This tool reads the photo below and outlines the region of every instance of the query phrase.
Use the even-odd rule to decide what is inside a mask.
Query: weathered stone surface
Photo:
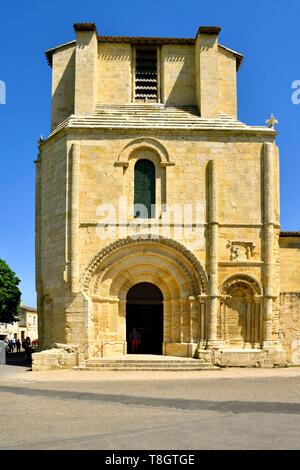
[[[32,354],[32,370],[35,371],[42,370],[69,369],[75,366],[79,365],[78,357],[76,352],[67,351],[65,347],[59,349],[56,347],[49,350],[45,350],[41,352]]]
[[[280,335],[283,325],[289,332],[294,321],[288,314],[280,315],[280,268],[282,261],[278,244],[280,227],[279,198],[279,159],[274,129],[248,126],[237,121],[236,82],[237,54],[219,45],[217,30],[201,29],[194,43],[180,44],[164,42],[158,55],[159,103],[134,103],[135,45],[129,40],[99,41],[95,31],[77,31],[76,42],[53,51],[53,62],[53,133],[41,144],[37,168],[36,239],[37,286],[41,344],[44,350],[59,342],[59,349],[35,355],[33,367],[63,367],[75,361],[76,350],[72,345],[79,345],[80,358],[118,356],[127,352],[126,327],[126,297],[130,287],[143,282],[153,283],[163,294],[163,354],[187,357],[209,357],[222,366],[265,366],[284,365],[286,361]],[[147,159],[155,165],[156,199],[155,218],[141,221],[139,228],[133,212],[135,163],[140,159]],[[110,212],[115,209],[116,219],[108,221],[100,217],[99,206],[110,203]],[[291,344],[297,340],[294,333],[284,342],[289,361],[296,361]],[[285,283],[296,291],[297,276],[287,275]],[[188,203],[193,210],[188,225],[183,218]],[[166,205],[175,205],[172,216],[166,220]],[[127,203],[127,212],[121,211],[120,198]],[[201,214],[196,218],[196,204]],[[287,262],[282,270],[288,272]]]
[[[280,314],[279,318],[280,328],[280,338],[287,353],[288,362],[294,365],[300,365],[300,292],[292,292],[288,293],[282,293],[280,297]]]

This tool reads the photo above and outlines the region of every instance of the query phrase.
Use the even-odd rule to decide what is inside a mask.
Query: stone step
[[[207,362],[208,361],[194,359],[194,360],[181,361],[163,360],[136,360],[132,359],[122,360],[112,360],[114,359],[106,360],[105,358],[101,359],[100,358],[96,359],[88,359],[85,363],[92,364],[104,363],[107,364],[161,364],[173,364],[196,365],[200,365]]]
[[[114,366],[103,368],[105,367],[90,367],[90,366],[75,368],[77,369],[91,371],[160,371],[179,372],[198,371],[221,370],[221,369],[211,365],[203,367],[199,367],[201,366],[195,367],[181,367],[175,368],[171,366],[169,367],[162,366],[160,367],[128,367],[130,366],[124,367],[120,367]]]
[[[149,357],[149,359],[142,357],[138,358],[127,357],[125,358],[91,358],[86,361],[86,363],[76,369],[84,370],[103,371],[107,370],[112,371],[189,371],[212,370],[218,370],[218,368],[214,366],[209,362],[200,359],[168,357]]]
[[[148,363],[150,364],[142,363],[106,363],[102,363],[98,362],[100,363],[88,363],[87,362],[86,367],[96,368],[94,367],[101,368],[119,367],[122,368],[153,368],[151,367],[159,368],[163,367],[168,368],[177,368],[175,369],[182,368],[199,368],[203,367],[206,368],[207,366],[211,366],[211,364],[209,363],[204,363],[192,365],[193,364],[189,364],[155,363]]]
[[[116,365],[121,367],[125,367],[129,365],[132,366],[158,366],[156,367],[165,366],[170,366],[179,367],[183,366],[188,367],[199,367],[207,363],[203,361],[195,362],[184,362],[152,361],[147,361],[149,362],[143,361],[106,361],[86,361],[86,365],[93,367],[96,366],[103,367],[107,367]]]
[[[210,363],[191,364],[187,364],[157,363],[151,363],[147,364],[143,363],[139,364],[127,363],[119,364],[121,363],[96,363],[92,364],[88,363],[87,364],[80,366],[79,369],[84,370],[92,370],[105,371],[109,370],[128,371],[189,371],[212,370],[217,370],[220,369]]]

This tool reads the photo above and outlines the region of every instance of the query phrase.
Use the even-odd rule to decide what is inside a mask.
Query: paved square
[[[0,427],[6,431],[0,437],[0,449],[193,449],[298,449],[300,445],[300,368],[262,370],[258,369],[228,369],[219,371],[181,372],[92,372],[70,371],[30,372],[24,367],[0,366]]]

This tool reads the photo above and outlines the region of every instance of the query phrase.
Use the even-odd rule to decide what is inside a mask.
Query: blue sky
[[[286,2],[258,0],[247,1],[219,0],[212,2],[197,0],[135,1],[58,0],[46,1],[34,0],[20,1],[13,0],[1,4],[0,80],[5,81],[7,89],[7,103],[0,106],[0,214],[0,257],[6,260],[22,280],[23,303],[35,306],[34,265],[34,161],[37,155],[37,141],[40,135],[47,136],[49,132],[50,112],[51,70],[45,61],[44,50],[74,39],[73,22],[96,22],[99,35],[124,35],[194,37],[199,25],[218,25],[222,27],[220,43],[245,54],[245,61],[239,73],[239,119],[249,124],[263,125],[273,111],[279,121],[279,135],[277,140],[281,153],[281,221],[283,230],[300,230],[300,150],[299,135],[300,105],[292,105],[292,81],[300,80],[300,48],[299,31],[300,5],[299,0],[290,0]]]

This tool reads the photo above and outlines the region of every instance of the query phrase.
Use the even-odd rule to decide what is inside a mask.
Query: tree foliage
[[[13,323],[18,320],[18,316],[20,304],[21,293],[18,287],[20,280],[4,260],[0,259],[0,323]]]

